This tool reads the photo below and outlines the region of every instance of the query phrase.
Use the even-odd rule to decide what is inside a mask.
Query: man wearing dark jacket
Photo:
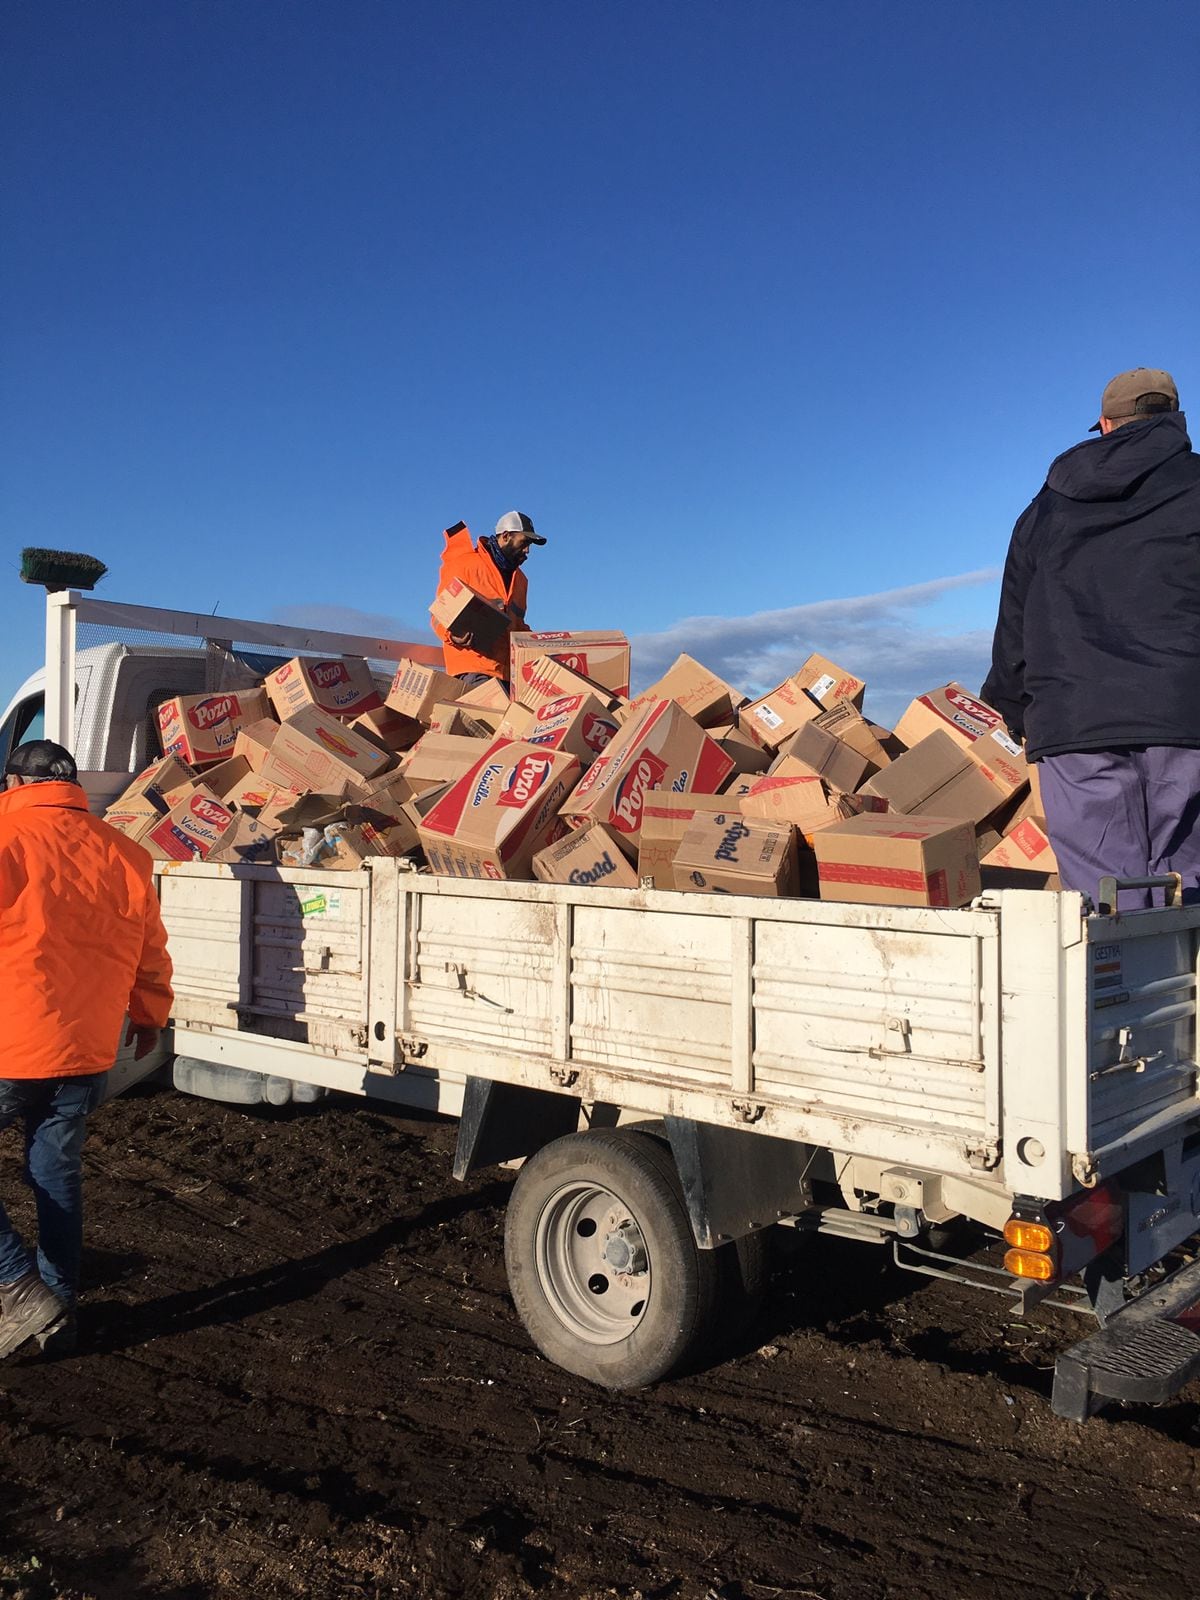
[[[1047,824],[1065,886],[1095,895],[1100,876],[1141,877],[1177,871],[1191,900],[1200,897],[1200,459],[1193,455],[1174,380],[1162,370],[1140,368],[1116,376],[1104,390],[1096,438],[1077,445],[1053,461],[1044,486],[1014,528],[1005,569],[991,670],[981,697],[999,710],[1038,766]],[[1122,910],[1151,904],[1146,892],[1125,891]]]

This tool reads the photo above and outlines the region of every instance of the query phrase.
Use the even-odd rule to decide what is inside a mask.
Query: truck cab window
[[[10,752],[20,744],[43,738],[45,725],[44,704],[44,695],[39,692],[16,705],[0,728],[0,762],[6,762]]]

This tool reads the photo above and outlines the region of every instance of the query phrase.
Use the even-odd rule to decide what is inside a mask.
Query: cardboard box
[[[872,773],[888,764],[904,748],[891,732],[868,720],[850,702],[842,701],[813,719],[813,724],[827,733],[831,734],[867,761]]]
[[[739,708],[747,703],[747,697],[687,654],[681,654],[661,678],[632,702],[631,710],[637,711],[650,701],[661,699],[672,699],[700,725],[707,728],[734,722]]]
[[[244,725],[268,716],[270,707],[263,690],[238,690],[199,695],[177,696],[162,703],[157,710],[158,722],[164,755],[172,755],[194,767],[213,764],[232,754],[238,730]]]
[[[436,704],[456,700],[464,693],[464,686],[459,679],[431,667],[423,666],[405,657],[399,662],[385,701],[387,708],[423,724],[427,722],[430,713]]]
[[[1041,792],[1040,763],[1036,762],[1027,763],[1031,793],[1031,797],[1035,814],[1041,817],[1045,817],[1045,810]]]
[[[722,724],[711,727],[707,730],[733,762],[735,775],[748,773],[761,774],[766,772],[772,760],[771,754],[761,747],[735,724]]]
[[[1029,816],[1018,822],[1006,836],[983,857],[981,865],[1044,874],[1057,874],[1059,869],[1053,848],[1042,820]]]
[[[674,887],[681,892],[705,892],[773,897],[796,894],[799,886],[798,844],[795,829],[790,826],[778,827],[743,816],[739,811],[698,816],[683,837],[673,863]]]
[[[346,656],[330,659],[296,656],[265,678],[265,690],[280,721],[286,721],[298,711],[312,706],[334,716],[350,719],[380,707],[383,702],[366,661],[362,657]]]
[[[943,731],[930,734],[862,785],[861,793],[886,799],[892,810],[912,815],[954,816],[980,825],[1003,805],[1008,797],[1004,785],[998,787],[969,754]]]
[[[487,652],[504,639],[511,626],[511,618],[499,604],[482,595],[458,578],[450,578],[438,593],[429,609],[431,618],[449,634],[469,633],[476,646]]]
[[[597,683],[614,695],[625,698],[629,695],[630,673],[630,647],[625,634],[613,631],[514,633],[511,638],[511,679],[515,694],[517,684],[525,682],[524,667],[541,655],[549,656],[574,672]]]
[[[285,825],[284,820],[301,797],[295,791],[285,788],[276,788],[268,800],[255,814],[257,820],[269,831],[276,833],[282,831]],[[331,807],[339,803],[344,793],[350,792],[348,786],[341,786],[337,795],[325,797],[326,803]]]
[[[220,844],[234,820],[234,812],[201,784],[149,828],[139,841],[156,859],[185,861],[207,859]]]
[[[105,811],[104,820],[110,825],[134,840],[140,839],[153,823],[166,813],[177,800],[179,790],[189,788],[195,780],[195,775],[190,767],[173,756],[166,756],[142,771]]]
[[[959,685],[953,682],[917,698],[908,707],[896,728],[896,736],[910,748],[934,731],[943,732],[971,757],[1006,800],[1021,791],[1029,780],[1029,769],[1020,744],[1011,737],[999,713],[969,694]]]
[[[526,879],[531,876],[533,856],[566,832],[559,813],[580,775],[580,762],[571,755],[524,743],[498,741],[427,813],[418,829],[428,863],[433,872],[454,877],[500,879]]]
[[[210,862],[237,864],[274,864],[277,860],[276,841],[278,829],[270,823],[247,813],[240,813],[207,858]]]
[[[456,702],[438,702],[430,711],[428,718],[428,730],[431,734],[472,738],[479,737],[474,728],[479,725],[472,723],[468,714],[460,712]]]
[[[420,825],[429,811],[451,788],[452,784],[448,782],[422,789],[418,792],[405,796],[400,796],[399,785],[393,792],[399,799],[400,808],[415,829],[419,830]]]
[[[498,709],[474,706],[463,707],[459,705],[459,710],[465,735],[470,737],[485,738],[490,742],[494,741],[507,713]]]
[[[604,751],[619,731],[616,721],[606,713],[603,703],[591,693],[567,695],[545,703],[533,716],[531,725],[523,737],[526,742],[564,751],[576,755],[585,769]]]
[[[253,768],[246,757],[236,755],[206,770],[203,781],[211,792],[226,805],[238,811],[248,809],[259,810],[273,799],[278,790]]]
[[[625,724],[588,769],[563,814],[572,827],[599,822],[612,829],[625,851],[635,858],[646,799],[654,789],[665,789],[680,794],[696,791],[714,793],[734,771],[731,759],[694,721],[671,700],[653,702]]]
[[[395,752],[400,753],[412,747],[426,730],[422,723],[399,712],[385,704],[352,719],[348,725],[356,732],[361,732]]]
[[[238,730],[231,754],[238,757],[244,757],[256,772],[261,772],[263,764],[280,726],[273,718],[264,718],[245,725]]]
[[[698,794],[674,794],[668,791],[656,790],[649,794],[644,805],[637,860],[639,882],[651,887],[669,889],[674,887],[673,863],[680,843],[694,820],[700,816],[727,812],[739,803],[728,792],[720,795]]]
[[[749,793],[754,783],[761,774],[734,774],[727,782],[721,791],[719,798],[724,799],[728,806],[732,807],[735,800]]]
[[[879,768],[822,726],[817,719],[801,727],[785,745],[781,753],[782,759],[795,761],[814,775],[820,777],[834,789],[844,793],[853,793],[868,776]]]
[[[496,730],[496,737],[523,741],[536,722],[536,713],[527,706],[515,700],[510,705]]]
[[[513,704],[519,703],[534,711],[549,701],[577,693],[591,693],[610,711],[625,710],[626,703],[606,687],[547,655],[523,656],[514,670],[518,674],[512,679]]]
[[[542,882],[572,885],[591,885],[609,888],[637,888],[638,875],[611,834],[599,824],[573,832],[540,851],[533,857],[532,868],[535,878]]]
[[[294,715],[281,725],[259,770],[262,778],[276,787],[300,793],[313,791],[332,795],[364,778],[369,779],[389,770],[395,762],[395,754],[339,721],[337,717],[311,706]]]
[[[1026,818],[1033,817],[1042,822],[1030,792],[1026,791],[1008,802],[976,829],[977,839],[981,860]]]
[[[482,711],[497,712],[502,717],[510,703],[510,697],[500,680],[492,678],[467,690],[458,699],[458,704],[464,708],[471,708]]]
[[[980,893],[980,873],[972,824],[953,818],[861,814],[820,831],[813,839],[822,899],[899,906],[959,907],[967,904]]]
[[[744,708],[739,714],[739,726],[766,749],[777,750],[804,724],[839,703],[847,703],[857,708],[861,706],[866,684],[820,655],[811,655],[798,672],[786,680],[770,693]]]
[[[811,842],[814,835],[838,822],[867,810],[886,811],[886,803],[873,797],[845,794],[832,789],[824,780],[811,774],[788,771],[752,780],[747,792],[737,800],[738,805],[745,815],[773,822],[777,825],[792,824],[806,842]]]
[[[480,740],[470,736],[427,733],[402,759],[398,771],[415,789],[457,780],[479,760],[482,754]]]

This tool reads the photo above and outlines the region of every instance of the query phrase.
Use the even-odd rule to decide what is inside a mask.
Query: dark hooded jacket
[[[1044,486],[1014,528],[1004,574],[991,671],[980,695],[1001,712],[1032,758],[1066,752],[1154,745],[1200,747],[1200,458],[1193,454],[1183,414],[1163,412],[1078,445],[1054,460]]]

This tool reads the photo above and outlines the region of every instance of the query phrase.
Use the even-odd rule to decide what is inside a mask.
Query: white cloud
[[[709,616],[683,618],[662,631],[633,638],[634,688],[641,690],[659,676],[682,651],[696,657],[748,694],[764,693],[796,669],[815,650],[867,680],[867,710],[890,726],[913,696],[953,678],[976,690],[986,674],[991,650],[991,627],[960,629],[933,626],[924,614],[948,593],[996,583],[1000,571],[985,569],[891,590],[733,617]],[[276,608],[272,620],[301,627],[432,644],[427,624],[340,605],[316,602]]]
[[[664,671],[681,651],[696,657],[748,694],[764,693],[796,669],[810,652],[819,652],[868,681],[868,710],[882,722],[894,720],[912,696],[953,678],[976,690],[988,670],[992,628],[955,631],[922,624],[921,612],[952,591],[995,583],[999,570],[986,569],[874,594],[821,601],[739,617],[704,616],[683,619],[661,632],[641,636],[632,641],[636,688],[645,687]]]

